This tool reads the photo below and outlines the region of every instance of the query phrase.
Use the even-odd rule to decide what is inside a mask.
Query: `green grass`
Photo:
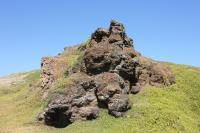
[[[38,112],[43,108],[45,102],[41,101],[41,98],[39,90],[31,90],[29,87],[30,83],[37,81],[39,78],[39,71],[33,71],[29,73],[23,73],[27,75],[23,80],[19,81],[16,85],[12,85],[7,88],[0,89],[0,132],[5,130],[10,130],[14,132],[13,128],[15,128],[23,126],[27,124],[33,123],[36,119],[35,119]],[[5,89],[9,90],[5,94]]]
[[[71,75],[66,77],[62,77],[55,81],[51,86],[48,91],[49,94],[47,94],[52,96],[54,93],[63,91],[63,90],[72,84],[74,80],[78,79],[81,75],[79,74],[81,73],[75,73]]]
[[[67,71],[73,67],[78,64],[83,57],[84,53],[85,52],[79,49],[80,45],[76,45],[78,46],[68,47],[66,47],[63,52],[59,55],[59,58],[63,59],[66,63],[66,68],[64,73],[64,77],[68,77],[69,71]],[[85,45],[85,47],[88,43],[88,41],[83,42],[81,45]]]
[[[92,121],[76,122],[72,124],[65,128],[58,129],[53,127],[49,127],[41,124],[37,124],[35,121],[36,114],[41,111],[44,107],[46,103],[40,100],[39,91],[29,91],[28,84],[33,80],[38,80],[38,72],[31,72],[27,78],[26,76],[27,82],[23,82],[15,86],[7,92],[2,92],[2,89],[0,89],[0,131],[10,132],[45,133],[52,133],[56,132],[63,133],[67,132],[72,133],[136,133],[144,133],[148,132],[153,133],[174,133],[178,132],[185,133],[196,133],[200,132],[200,69],[187,66],[183,65],[178,65],[170,63],[167,63],[171,68],[176,77],[176,84],[168,87],[163,88],[153,87],[150,86],[144,89],[143,91],[136,95],[130,95],[130,100],[132,104],[132,109],[128,111],[124,117],[120,118],[115,118],[108,115],[106,110],[102,109],[100,116],[98,119]],[[63,81],[57,84],[62,87]],[[5,91],[5,87],[3,90]]]

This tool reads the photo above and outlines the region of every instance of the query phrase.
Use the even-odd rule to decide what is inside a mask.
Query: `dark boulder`
[[[131,107],[128,99],[128,95],[122,94],[117,94],[113,96],[111,100],[110,100],[108,104],[108,108],[109,114],[114,115],[112,116],[118,117],[122,116],[124,112],[126,112]]]
[[[136,94],[140,92],[141,88],[140,84],[139,83],[135,83],[137,84],[131,86],[130,91],[131,94]]]
[[[119,74],[106,72],[95,76],[94,79],[96,83],[98,86],[96,90],[96,95],[100,105],[104,105],[107,106],[109,101],[110,101],[115,94],[128,94],[129,88],[122,78],[118,75]]]
[[[101,106],[108,108],[109,114],[110,114],[116,117],[122,116],[129,108],[130,110],[130,106],[128,98],[129,87],[124,81],[118,74],[106,72],[95,76],[94,79],[98,86],[96,90],[96,94],[98,102],[100,107],[103,107]]]
[[[86,70],[86,73],[90,75],[94,75],[99,74],[103,72],[107,72],[111,70],[114,70],[116,66],[120,64],[122,55],[122,49],[118,47],[113,45],[114,46],[107,44],[109,43],[101,43],[103,44],[98,44],[86,50],[84,57],[84,62]]]
[[[97,29],[92,35],[91,40],[89,43],[90,47],[86,50],[83,61],[84,61],[85,66],[87,74],[93,75],[98,74],[102,72],[106,72],[110,71],[115,70],[116,66],[120,64],[122,61],[124,57],[123,56],[125,55],[129,56],[129,54],[133,57],[135,54],[134,50],[129,50],[129,53],[127,52],[127,48],[131,48],[133,43],[132,39],[128,38],[125,32],[123,24],[120,23],[116,21],[111,21],[110,27],[109,30],[101,28]]]
[[[48,125],[49,125],[57,127],[64,127],[71,123],[72,123],[77,120],[89,120],[94,119],[99,116],[99,110],[95,93],[95,90],[96,86],[94,82],[91,78],[84,75],[84,77],[80,77],[80,78],[75,80],[73,84],[72,84],[61,92],[55,94],[49,103],[47,108],[44,110],[43,117],[44,122]],[[39,117],[42,118],[42,116]]]
[[[107,39],[109,35],[110,34],[108,30],[104,28],[99,28],[92,34],[92,38],[94,42],[98,43],[102,41]]]

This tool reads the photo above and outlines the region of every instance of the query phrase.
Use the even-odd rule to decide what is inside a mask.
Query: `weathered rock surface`
[[[48,89],[54,81],[58,79],[61,75],[63,75],[66,65],[65,61],[64,60],[59,58],[55,56],[56,57],[43,57],[41,60],[41,72],[40,76],[41,86],[42,89]]]
[[[124,82],[124,80],[118,75],[119,74],[106,72],[95,76],[94,79],[96,83],[98,86],[96,89],[96,96],[100,107],[104,107],[108,108],[109,113],[114,116],[117,117],[122,116],[123,112],[127,111],[130,107],[128,99],[129,86]],[[124,101],[124,102],[121,101],[125,100]]]
[[[118,75],[114,73],[105,72],[105,73],[100,74],[95,76],[94,79],[98,86],[96,90],[96,94],[98,101],[102,104],[103,104],[107,105],[110,100],[114,95],[119,94],[128,94],[129,88],[129,86],[127,86],[122,78]]]
[[[129,105],[128,95],[122,94],[116,94],[116,96],[115,94],[109,102],[108,105],[109,114],[114,115],[112,116],[118,117],[122,116],[124,112],[125,112],[129,109],[131,108],[130,103]]]
[[[50,101],[47,108],[45,109],[43,114],[43,118],[46,124],[49,125],[57,127],[64,127],[73,122],[77,120],[89,120],[97,118],[99,115],[99,110],[97,101],[95,93],[96,85],[94,81],[88,76],[84,74],[83,73],[80,77],[73,81],[74,82],[63,91],[56,94],[54,96]]]
[[[170,69],[167,65],[156,62],[150,59],[148,59],[144,57],[140,57],[139,59],[140,61],[140,65],[138,77],[138,82],[140,85],[141,86],[149,85],[158,86],[167,86],[172,84],[175,83],[175,79],[173,74],[172,73]]]
[[[64,127],[77,120],[89,120],[97,118],[99,115],[99,108],[103,107],[108,109],[108,113],[116,117],[122,116],[127,110],[131,108],[128,98],[128,93],[137,94],[145,85],[162,86],[166,86],[175,82],[174,77],[170,70],[167,66],[141,56],[142,55],[133,49],[133,40],[126,35],[123,24],[116,21],[111,21],[109,29],[99,28],[92,34],[91,39],[88,46],[79,48],[84,51],[83,59],[71,69],[74,70],[69,74],[78,73],[80,76],[74,80],[72,84],[63,89],[63,91],[55,94],[51,99],[45,110],[39,116],[39,120],[43,120],[48,125],[59,127]],[[57,58],[42,58],[42,64],[41,79],[43,88],[47,88],[56,80],[58,68],[62,72],[64,66],[56,64],[60,64]]]

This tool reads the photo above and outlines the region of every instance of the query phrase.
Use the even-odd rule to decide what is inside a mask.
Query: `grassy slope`
[[[29,91],[28,86],[32,80],[37,80],[39,77],[39,71],[34,71],[29,73],[25,80],[20,81],[15,85],[5,88],[0,88],[0,131],[20,132],[31,132],[35,133],[44,132],[56,132],[91,133],[99,132],[112,133],[116,133],[147,132],[180,132],[195,133],[200,132],[200,72],[199,68],[194,68],[182,65],[169,64],[173,71],[176,77],[177,83],[171,86],[164,88],[148,87],[143,91],[136,95],[130,95],[130,99],[132,103],[132,109],[122,118],[117,119],[112,117],[108,115],[106,110],[102,110],[101,116],[97,120],[82,122],[77,122],[65,128],[61,129],[57,129],[52,127],[48,127],[40,124],[35,123],[35,117],[38,112],[45,106],[45,102],[41,101],[38,94],[38,91]]]

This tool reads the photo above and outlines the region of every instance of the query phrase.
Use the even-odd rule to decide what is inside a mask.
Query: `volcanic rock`
[[[136,94],[147,85],[160,86],[166,86],[175,83],[175,80],[170,68],[163,64],[144,57],[133,48],[133,40],[126,35],[124,25],[114,20],[112,20],[108,29],[102,28],[98,28],[91,36],[88,46],[80,46],[80,50],[84,51],[83,58],[69,70],[69,77],[74,74],[78,74],[77,78],[73,80],[72,84],[66,85],[62,92],[57,92],[51,99],[45,110],[40,114],[38,119],[42,121],[43,120],[45,124],[57,127],[64,127],[78,120],[89,120],[97,118],[99,115],[100,108],[107,108],[110,115],[117,117],[123,116],[126,111],[131,108],[128,96],[129,93]],[[49,88],[51,85],[58,77],[58,72],[63,72],[63,63],[59,63],[59,58],[55,57],[53,58],[42,58],[42,67],[41,74],[42,88]]]
[[[112,116],[118,117],[122,116],[124,112],[125,112],[129,109],[131,108],[128,98],[128,95],[122,94],[116,94],[116,96],[115,94],[111,100],[110,100],[108,104],[108,108],[109,114],[114,115]]]
[[[127,95],[129,91],[129,86],[126,85],[124,81],[118,74],[114,73],[105,72],[105,73],[100,74],[95,76],[94,79],[96,83],[98,86],[96,90],[96,94],[99,105],[103,105],[108,106],[108,102],[112,99],[114,95],[119,94],[125,94]]]
[[[59,58],[55,56],[56,57],[43,57],[41,61],[41,72],[40,76],[41,86],[42,89],[47,89],[51,86],[54,81],[58,79],[61,75],[63,75],[66,65],[66,62],[62,59]]]
[[[50,101],[46,109],[45,109],[43,114],[44,118],[44,122],[48,125],[54,126],[57,127],[64,127],[73,122],[77,120],[89,120],[94,119],[99,116],[99,110],[95,93],[96,84],[94,82],[91,78],[83,74],[78,79],[74,80],[72,84],[62,92],[56,93]]]

